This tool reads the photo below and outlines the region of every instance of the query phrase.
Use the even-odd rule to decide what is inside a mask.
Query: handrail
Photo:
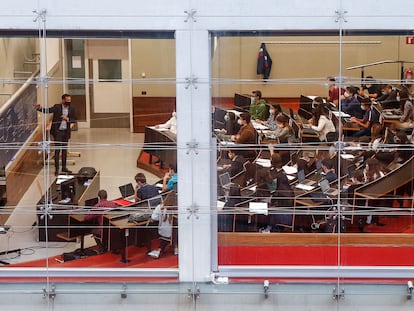
[[[404,79],[404,64],[407,63],[414,63],[414,61],[402,60],[383,60],[385,61],[373,62],[375,63],[370,63],[354,66],[352,66],[345,69],[350,70],[357,69],[361,68],[361,77],[362,85],[364,85],[364,71],[365,67],[367,67],[384,64],[387,63],[400,63],[401,65],[401,67],[400,78],[402,82]]]

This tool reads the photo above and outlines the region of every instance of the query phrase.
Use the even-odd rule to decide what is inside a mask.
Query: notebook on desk
[[[130,202],[135,202],[135,191],[133,186],[132,183],[130,183],[120,186],[119,187],[120,192],[123,199]]]

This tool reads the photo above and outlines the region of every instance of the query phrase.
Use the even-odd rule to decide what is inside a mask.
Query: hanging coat
[[[272,65],[272,60],[269,54],[266,49],[265,43],[262,43],[260,48],[259,50],[257,66],[257,74],[259,75],[263,75],[263,79],[268,79],[269,77]]]

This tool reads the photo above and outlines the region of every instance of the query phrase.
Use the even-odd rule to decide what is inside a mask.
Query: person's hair
[[[361,104],[365,104],[366,106],[366,104],[371,105],[371,101],[370,98],[365,98],[365,97],[361,99]]]
[[[66,97],[70,97],[71,95],[65,93],[65,95],[64,93],[61,97],[62,101],[64,99],[66,99]]]
[[[350,95],[354,95],[358,92],[358,88],[354,86],[350,85],[352,86],[348,86],[346,89],[349,91]]]
[[[378,138],[382,135],[382,131],[383,129],[382,125],[378,124],[373,124],[371,130],[371,141],[373,141]]]
[[[102,189],[98,191],[98,197],[101,199],[107,199],[107,191]]]
[[[324,104],[318,104],[313,111],[313,116],[314,124],[317,125],[319,121],[320,117],[320,116],[324,115],[327,116],[326,109]]]
[[[248,123],[250,123],[251,119],[250,113],[246,112],[240,114],[240,118],[244,120]]]
[[[322,97],[316,97],[313,101],[319,104],[322,104],[323,106],[324,102]]]
[[[404,110],[404,106],[406,101],[409,100],[409,92],[404,88],[402,88],[402,89],[398,91],[400,98],[400,108],[402,112]]]
[[[228,112],[229,120],[233,120],[232,121],[236,120],[236,115],[232,112]]]
[[[283,115],[279,115],[276,119],[277,122],[284,124],[284,126],[288,125],[288,119],[287,117]]]
[[[177,168],[175,164],[170,164],[172,163],[168,164],[168,168],[172,170],[176,173],[177,173]]]
[[[322,158],[321,164],[325,166],[328,169],[333,169],[333,163],[331,159],[325,158],[323,160]]]
[[[168,212],[168,211],[177,209],[178,202],[177,201],[177,196],[175,192],[173,191],[172,191],[168,193],[163,201],[163,205],[162,203],[163,209],[167,209],[167,213],[165,213],[163,217],[163,221],[165,221],[168,219],[169,222],[172,223],[172,213]]]
[[[135,180],[138,184],[138,182],[145,183],[146,183],[146,177],[143,173],[139,172],[141,173],[137,173],[135,176]]]
[[[355,179],[360,182],[363,182],[364,181],[364,177],[363,170],[359,169],[353,171],[351,177]]]
[[[273,153],[271,157],[271,166],[274,168],[280,169],[282,166],[282,159],[279,153]]]
[[[280,113],[282,111],[281,106],[279,103],[271,103],[270,106],[270,108],[273,108]]]
[[[260,100],[262,97],[262,92],[260,90],[256,90],[252,92],[255,96],[259,97]]]
[[[368,158],[366,161],[366,166],[367,164],[368,168],[366,172],[367,177],[367,181],[371,181],[375,179],[376,178],[380,177],[380,174],[382,167],[381,163],[375,158]]]

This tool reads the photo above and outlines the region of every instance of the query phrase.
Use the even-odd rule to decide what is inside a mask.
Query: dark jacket
[[[257,74],[261,74],[263,75],[263,79],[267,79],[269,78],[272,65],[272,60],[269,54],[266,49],[265,43],[262,43],[260,48],[259,50],[257,66]]]
[[[56,134],[59,129],[62,120],[61,115],[62,117],[62,105],[63,104],[59,103],[47,108],[40,107],[38,110],[44,113],[53,113],[52,124],[50,131],[52,136],[55,137]],[[69,121],[68,119],[67,124],[68,138],[70,138],[71,132],[71,125],[72,123],[76,123],[76,115],[75,108],[70,105],[72,105],[71,103],[68,107],[69,111],[68,112]]]

